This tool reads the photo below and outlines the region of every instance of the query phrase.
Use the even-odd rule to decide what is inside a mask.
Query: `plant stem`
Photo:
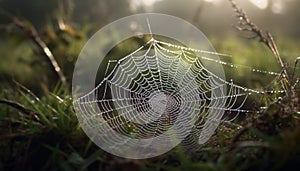
[[[41,39],[36,30],[32,25],[30,27],[23,21],[16,17],[13,17],[13,23],[25,33],[29,36],[32,41],[40,48],[44,56],[48,58],[48,60],[53,68],[54,70],[57,74],[61,82],[64,84],[66,83],[66,79],[60,67],[54,57],[54,56],[50,50],[47,46],[45,42]]]
[[[0,99],[0,104],[4,104],[12,107],[16,109],[25,114],[32,115],[30,114],[38,115],[38,113],[29,109],[26,108],[22,105],[16,102],[8,100],[2,99],[1,101]]]
[[[270,32],[261,30],[261,29],[252,22],[244,11],[238,6],[234,0],[229,0],[235,13],[237,18],[241,21],[239,21],[239,26],[234,26],[240,31],[245,32],[249,32],[254,34],[254,38],[259,38],[259,41],[263,43],[271,50],[282,69],[282,75],[280,80],[282,83],[284,88],[288,93],[289,91],[291,86],[290,81],[286,67],[281,57],[276,44],[272,35]]]

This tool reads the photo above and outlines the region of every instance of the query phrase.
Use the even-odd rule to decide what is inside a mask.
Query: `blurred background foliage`
[[[0,0],[0,99],[6,99],[0,103],[0,170],[152,170],[290,170],[299,168],[300,148],[299,111],[286,111],[284,106],[288,106],[291,101],[275,102],[273,97],[266,96],[251,100],[258,103],[268,104],[262,114],[255,113],[245,115],[236,123],[221,125],[216,134],[204,148],[198,152],[187,154],[179,148],[165,155],[153,159],[140,161],[120,159],[104,152],[94,145],[81,130],[79,126],[71,104],[70,90],[73,68],[81,49],[89,38],[104,25],[126,16],[143,12],[158,12],[172,15],[185,19],[199,28],[209,39],[217,52],[230,54],[234,57],[221,59],[227,62],[274,72],[281,72],[281,69],[270,50],[256,40],[245,38],[250,35],[243,35],[232,27],[236,21],[233,11],[228,1],[222,0],[76,0]],[[280,52],[290,72],[296,58],[300,53],[300,17],[300,0],[263,0],[259,1],[251,0],[237,0],[238,4],[244,9],[252,20],[261,28],[271,31],[275,38]],[[255,73],[245,69],[231,70],[225,68],[226,77],[243,86],[255,89],[263,89],[276,78],[270,75]],[[26,31],[18,28],[13,21],[14,17],[19,17],[27,28],[36,30],[40,38],[52,52],[67,79],[67,85],[61,85],[48,60],[37,45],[30,37]],[[101,43],[105,44],[111,35],[107,35]],[[275,99],[279,99],[282,95],[276,94]],[[118,55],[118,50],[112,54]],[[299,68],[296,73],[299,78]],[[246,103],[252,107],[256,105]],[[297,91],[299,98],[299,85]]]
[[[190,22],[196,26],[206,34],[218,52],[231,54],[237,59],[232,59],[244,65],[266,69],[271,62],[273,67],[267,69],[279,72],[279,68],[268,49],[254,41],[250,41],[244,38],[248,35],[239,34],[232,26],[236,21],[229,3],[227,1],[213,0],[189,0],[185,1],[175,0],[151,0],[147,1],[127,0],[89,0],[85,1],[75,0],[51,0],[43,2],[38,0],[27,0],[23,1],[13,0],[0,0],[0,20],[1,32],[0,51],[3,59],[0,65],[0,80],[7,81],[13,78],[29,86],[29,88],[38,89],[36,82],[48,84],[57,82],[51,78],[55,77],[52,72],[44,68],[49,68],[47,63],[33,43],[29,40],[27,35],[12,24],[12,17],[16,16],[26,20],[29,24],[35,27],[42,39],[52,51],[58,62],[61,66],[69,81],[71,77],[74,62],[86,41],[101,27],[115,20],[131,14],[142,12],[158,12],[173,15],[184,19]],[[300,17],[300,13],[297,9],[300,4],[298,0],[263,0],[269,2],[268,6],[262,9],[248,1],[241,1],[237,1],[248,14],[251,19],[260,27],[270,31],[274,34],[279,46],[280,51],[288,63],[292,64],[295,58],[300,52],[299,48],[300,26],[297,21]],[[281,10],[274,11],[274,3]],[[45,74],[34,74],[35,72]],[[242,75],[244,72],[236,73]]]

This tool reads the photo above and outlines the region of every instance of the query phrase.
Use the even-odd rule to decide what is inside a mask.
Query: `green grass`
[[[270,105],[268,109],[262,114],[249,114],[245,120],[237,124],[233,123],[225,123],[220,126],[217,132],[205,146],[198,151],[186,153],[180,146],[167,154],[152,159],[139,161],[135,160],[125,160],[111,155],[103,151],[91,142],[80,128],[75,114],[72,107],[72,100],[70,96],[70,92],[63,86],[58,86],[51,92],[39,98],[35,96],[32,92],[20,85],[16,84],[15,90],[9,89],[1,92],[1,99],[12,99],[16,103],[22,104],[23,109],[20,110],[1,104],[0,127],[1,139],[0,148],[1,152],[0,159],[0,170],[9,170],[13,169],[20,170],[24,168],[31,170],[105,170],[129,168],[131,170],[215,170],[279,170],[289,168],[297,164],[300,153],[300,149],[298,145],[300,141],[299,114],[293,114],[283,111],[281,107],[277,105]],[[249,123],[253,124],[242,135],[238,135]],[[25,109],[31,112],[24,112]]]

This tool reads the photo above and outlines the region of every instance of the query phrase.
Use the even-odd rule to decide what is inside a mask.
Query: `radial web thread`
[[[240,113],[249,113],[250,111],[241,109],[248,96],[254,93],[258,94],[263,92],[246,88],[235,84],[231,81],[227,81],[215,74],[204,66],[202,61],[204,60],[234,67],[236,66],[208,57],[213,55],[222,56],[226,55],[208,51],[203,51],[152,39],[152,40],[129,55],[117,60],[110,60],[107,65],[106,72],[103,80],[89,93],[75,100],[74,105],[82,114],[82,119],[96,131],[110,135],[110,137],[101,141],[114,142],[119,143],[112,143],[113,148],[117,148],[131,139],[145,139],[155,137],[161,135],[176,124],[180,130],[176,129],[176,137],[180,139],[184,139],[183,144],[188,147],[195,147],[205,143],[214,132],[218,125],[222,120],[224,114],[232,113],[236,115]],[[126,140],[118,138],[118,133],[130,137]],[[278,73],[270,73],[275,75]]]

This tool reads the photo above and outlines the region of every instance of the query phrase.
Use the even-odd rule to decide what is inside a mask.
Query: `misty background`
[[[229,3],[227,0],[141,0],[87,0],[83,1],[79,0],[50,0],[46,1],[34,0],[0,0],[0,9],[5,15],[1,15],[0,20],[1,24],[10,23],[6,15],[15,15],[26,19],[32,22],[35,26],[40,27],[50,22],[54,22],[59,15],[64,15],[64,20],[77,27],[84,27],[85,23],[90,23],[95,30],[117,19],[133,14],[144,12],[155,12],[173,15],[179,17],[188,21],[195,25],[206,34],[211,34],[224,35],[232,32],[232,25],[234,22],[234,15]],[[237,0],[237,2],[247,13],[250,17],[257,25],[270,31],[276,34],[283,34],[286,36],[297,38],[300,36],[300,9],[300,0]]]
[[[228,0],[110,0],[49,0],[45,1],[37,0],[0,0],[0,54],[2,61],[0,64],[0,87],[9,83],[13,80],[17,80],[40,93],[42,87],[52,87],[56,85],[57,79],[47,60],[25,32],[15,26],[12,19],[16,16],[24,21],[26,26],[35,28],[41,38],[46,44],[52,52],[67,78],[67,82],[71,82],[74,64],[82,48],[91,36],[104,26],[116,20],[130,15],[147,12],[162,13],[179,17],[189,22],[194,25],[206,35],[217,52],[230,54],[235,57],[227,61],[237,64],[276,72],[280,72],[280,68],[271,51],[265,46],[261,44],[256,40],[249,41],[246,37],[250,35],[239,32],[233,27],[238,21]],[[285,61],[292,65],[296,57],[300,55],[299,41],[300,35],[300,12],[298,9],[300,6],[300,0],[236,0],[237,4],[243,9],[254,23],[261,29],[270,31],[274,36],[280,51]],[[248,75],[254,74],[241,70],[234,73],[230,72],[228,75],[244,86],[256,87],[260,87],[274,78],[267,79],[261,75],[253,76]],[[105,41],[113,37],[109,35],[100,42],[105,44]],[[253,82],[260,84],[253,86]]]

